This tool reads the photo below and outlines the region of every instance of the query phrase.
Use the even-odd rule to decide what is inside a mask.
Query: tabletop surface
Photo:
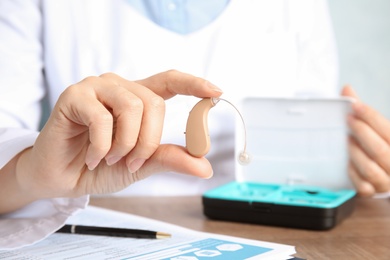
[[[295,246],[297,252],[295,256],[306,259],[355,259],[390,259],[390,199],[379,199],[357,198],[354,213],[331,230],[321,231],[316,231],[251,224],[212,220],[204,216],[201,197],[195,196],[182,197],[91,197],[91,205],[97,206],[156,219],[200,231],[228,235],[291,245]]]

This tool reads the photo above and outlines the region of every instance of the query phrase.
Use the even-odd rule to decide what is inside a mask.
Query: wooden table
[[[345,260],[352,259],[356,260],[361,259],[390,259],[390,199],[370,199],[358,198],[355,210],[351,216],[331,230],[325,231],[315,231],[257,225],[211,220],[203,215],[201,197],[92,197],[91,205],[102,207],[143,216],[190,228],[195,230],[241,237],[285,244],[294,245],[297,252],[296,256],[307,259],[340,259]]]

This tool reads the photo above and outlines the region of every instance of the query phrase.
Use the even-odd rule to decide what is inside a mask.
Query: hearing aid
[[[187,150],[192,156],[197,157],[202,157],[206,155],[209,151],[211,146],[210,138],[208,128],[208,114],[211,108],[212,108],[221,100],[226,102],[233,106],[240,116],[244,127],[245,140],[244,144],[244,148],[242,152],[241,151],[238,157],[238,161],[242,164],[245,165],[249,163],[251,158],[247,152],[246,154],[246,135],[245,124],[242,116],[238,110],[233,104],[228,101],[224,99],[218,98],[204,98],[195,105],[190,112],[187,122],[185,134],[186,136],[186,144]]]
[[[186,131],[186,144],[188,152],[192,155],[196,157],[202,157],[207,154],[210,148],[210,138],[208,130],[208,113],[211,108],[214,107],[219,100],[211,98],[204,98],[196,104],[190,112],[187,122]]]

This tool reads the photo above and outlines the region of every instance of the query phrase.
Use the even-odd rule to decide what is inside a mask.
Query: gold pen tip
[[[156,237],[158,239],[170,238],[171,236],[172,235],[167,233],[161,232],[157,232]]]

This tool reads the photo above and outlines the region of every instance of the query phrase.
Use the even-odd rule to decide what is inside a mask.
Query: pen
[[[166,233],[154,231],[146,230],[133,229],[121,228],[99,227],[92,226],[74,225],[65,225],[55,232],[61,233],[76,234],[94,235],[105,236],[118,237],[139,238],[158,239],[165,238],[169,238],[172,236]]]

